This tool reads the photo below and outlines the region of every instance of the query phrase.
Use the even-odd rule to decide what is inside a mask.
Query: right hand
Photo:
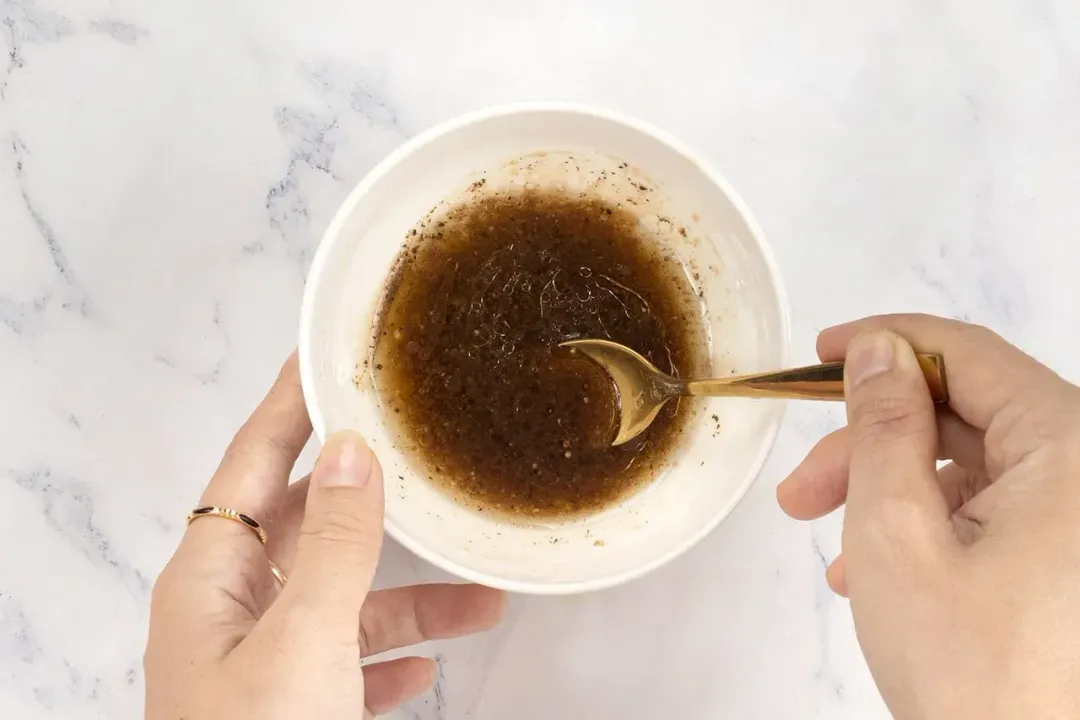
[[[814,519],[846,503],[841,556],[826,572],[830,587],[850,597],[858,639],[886,704],[898,719],[1052,719],[1080,717],[1080,390],[985,328],[927,316],[874,317],[825,330],[818,339],[818,353],[823,361],[845,359],[848,426],[823,438],[777,490],[782,509],[797,519]],[[949,410],[935,410],[912,350],[943,354],[951,397]],[[935,459],[953,461],[937,471]]]

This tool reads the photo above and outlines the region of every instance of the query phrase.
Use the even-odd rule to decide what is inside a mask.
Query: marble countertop
[[[894,310],[930,311],[988,323],[1074,380],[1080,376],[1075,268],[1080,267],[1080,11],[1069,0],[796,2],[559,0],[518,6],[505,0],[381,3],[346,0],[0,0],[0,630],[0,704],[6,718],[127,718],[142,712],[141,664],[151,583],[179,539],[184,519],[232,433],[263,393],[294,342],[305,270],[325,224],[350,188],[389,150],[432,123],[487,104],[518,99],[569,99],[607,106],[642,117],[675,133],[715,164],[741,192],[773,245],[792,299],[796,356],[810,361],[817,329],[857,315]],[[399,714],[420,720],[886,718],[887,714],[858,651],[848,605],[826,590],[822,569],[839,548],[839,517],[802,525],[780,514],[773,488],[820,434],[840,423],[839,409],[793,404],[773,456],[748,498],[710,538],[670,566],[625,587],[579,598],[515,598],[506,624],[495,633],[431,647],[441,660],[437,688]],[[435,579],[439,573],[392,544],[380,572],[385,584]]]

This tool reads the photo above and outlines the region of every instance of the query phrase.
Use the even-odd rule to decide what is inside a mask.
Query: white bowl
[[[729,514],[756,478],[776,438],[784,408],[779,401],[716,399],[701,402],[667,471],[640,491],[596,515],[567,521],[535,523],[511,522],[467,508],[427,482],[398,448],[394,431],[385,421],[367,366],[385,285],[407,232],[434,206],[452,200],[482,175],[493,187],[525,183],[582,188],[585,170],[622,162],[653,190],[634,207],[659,240],[676,251],[701,294],[711,342],[709,355],[715,375],[781,368],[787,361],[789,326],[787,302],[776,265],[758,227],[728,184],[673,138],[638,121],[593,108],[547,103],[494,107],[447,122],[412,139],[380,163],[349,196],[326,231],[312,264],[303,301],[299,347],[304,392],[315,430],[321,439],[338,429],[353,428],[365,435],[382,462],[386,484],[386,528],[392,537],[424,559],[462,578],[517,592],[559,594],[596,590],[634,579],[666,563],[698,542]],[[629,183],[604,190],[606,194],[635,192]],[[576,162],[561,162],[571,152]]]

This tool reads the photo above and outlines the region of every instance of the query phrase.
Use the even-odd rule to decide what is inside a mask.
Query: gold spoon
[[[604,368],[615,383],[620,420],[618,434],[612,444],[617,446],[627,442],[643,432],[653,421],[661,408],[669,399],[679,396],[724,396],[826,400],[844,400],[843,378],[844,362],[833,362],[792,369],[715,379],[686,380],[673,377],[662,372],[642,356],[624,345],[605,340],[582,339],[565,342],[559,346],[581,352]],[[934,403],[947,403],[948,395],[942,356],[928,354],[917,354]]]

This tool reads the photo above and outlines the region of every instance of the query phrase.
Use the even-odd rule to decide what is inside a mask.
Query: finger
[[[938,546],[948,540],[949,514],[936,474],[937,434],[934,406],[914,353],[906,341],[893,333],[880,331],[857,336],[849,350],[845,378],[845,392],[852,443],[844,534],[845,549],[851,552],[857,547],[864,548],[869,555],[896,548],[883,546],[912,543],[921,549]]]
[[[270,516],[286,486],[293,463],[309,437],[311,428],[299,383],[297,358],[294,353],[286,362],[269,392],[234,438],[211,482],[202,496],[201,504],[230,508],[263,523]],[[212,616],[225,623],[248,622],[270,603],[277,589],[257,535],[239,522],[209,515],[190,524],[173,559],[158,582],[167,592],[183,592],[187,612],[200,617]],[[198,624],[209,631],[205,618]]]
[[[368,596],[361,611],[360,624],[361,656],[367,656],[420,643],[427,640],[446,639],[491,629],[502,620],[506,609],[506,595],[501,591],[478,585],[464,584],[430,584],[376,591]]]
[[[1067,383],[1046,367],[986,328],[957,321],[925,315],[885,315],[867,318],[827,329],[818,336],[817,347],[819,356],[824,362],[843,359],[849,343],[860,333],[878,330],[888,330],[905,338],[917,351],[939,353],[944,358],[950,395],[950,405],[962,419],[974,427],[985,430],[996,415],[1014,399],[1032,397],[1056,401],[1062,387],[1069,387]]]
[[[276,381],[264,399],[234,437],[201,500],[201,505],[214,505],[234,509],[264,522],[277,506],[285,492],[292,467],[311,434],[311,426],[301,391],[297,358],[295,352],[284,365]],[[225,520],[203,519],[191,526],[196,531],[252,535],[239,524]]]
[[[844,503],[847,492],[851,442],[850,430],[845,427],[826,435],[810,451],[807,456],[777,487],[777,496],[780,506],[789,516],[799,520],[817,519],[837,509]],[[951,459],[966,468],[981,472],[985,465],[984,434],[966,423],[948,410],[937,412],[939,445],[938,459]]]
[[[986,466],[985,433],[966,422],[949,409],[937,409],[938,446],[937,460],[949,460],[969,470],[983,472]]]
[[[436,663],[432,659],[416,657],[408,657],[370,665],[363,667],[365,704],[369,712],[377,715],[391,711],[407,701],[425,692],[434,682],[437,669]]]
[[[777,499],[782,510],[794,519],[803,520],[815,519],[828,514],[843,504],[847,491],[850,450],[850,433],[846,427],[825,435],[809,452],[806,457],[777,487]]]
[[[271,560],[283,571],[286,576],[290,576],[295,562],[296,548],[304,513],[310,482],[310,474],[289,485],[284,500],[273,515],[267,526],[268,539],[267,552]]]
[[[830,589],[838,595],[845,598],[848,596],[845,569],[845,563],[843,554],[839,554],[826,570],[826,581]]]
[[[297,545],[296,564],[281,597],[284,608],[303,608],[302,612],[318,612],[320,622],[358,636],[360,609],[372,583],[380,551],[383,529],[383,479],[380,464],[359,434],[346,430],[330,437],[313,470]]]
[[[991,480],[985,473],[963,467],[956,463],[949,463],[938,470],[939,483],[950,515],[954,514],[968,502],[991,484]]]

